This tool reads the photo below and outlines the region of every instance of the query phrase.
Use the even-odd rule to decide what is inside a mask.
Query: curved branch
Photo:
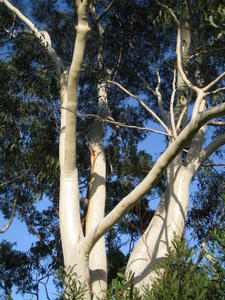
[[[166,125],[151,109],[137,96],[133,94],[125,88],[120,84],[114,81],[108,80],[107,79],[107,83],[110,83],[115,85],[119,88],[125,93],[129,96],[136,100],[151,116],[157,120],[160,125],[165,129],[168,134],[168,135],[172,135],[171,134],[170,130]]]
[[[9,221],[7,225],[1,229],[0,228],[0,232],[1,234],[6,232],[9,228],[13,220],[15,212],[17,202],[17,198],[15,198],[15,201],[14,199],[11,215]]]
[[[199,88],[192,83],[191,82],[187,77],[184,71],[182,66],[181,47],[181,25],[178,19],[173,10],[166,5],[156,0],[154,1],[160,6],[168,11],[174,20],[177,26],[177,43],[176,48],[177,60],[177,64],[178,70],[183,80],[188,87],[193,90],[197,93],[199,92]]]
[[[96,18],[95,22],[94,23],[93,27],[95,27],[105,15],[111,8],[115,1],[116,0],[112,0],[110,3],[100,16]]]
[[[203,89],[204,92],[208,91],[209,89],[215,85],[221,80],[225,77],[225,72],[224,72],[221,74],[214,80],[205,87]]]
[[[207,123],[207,125],[212,126],[225,126],[225,122],[221,121],[211,121]]]
[[[20,19],[23,23],[27,25],[27,26],[39,41],[42,47],[43,46],[44,47],[48,54],[54,62],[57,70],[57,72],[59,72],[64,69],[63,64],[60,58],[55,51],[51,46],[49,39],[50,38],[48,33],[45,30],[45,34],[42,34],[42,32],[38,30],[36,26],[18,9],[9,2],[10,1],[4,0],[0,0],[0,4],[1,3],[4,5]]]
[[[225,133],[217,138],[209,144],[200,152],[198,156],[195,160],[190,162],[187,166],[194,174],[198,169],[213,153],[219,148],[225,144]]]
[[[82,242],[82,246],[84,253],[88,256],[94,244],[98,240],[128,211],[139,202],[146,192],[148,192],[154,185],[168,165],[187,144],[194,136],[204,124],[205,124],[211,119],[225,114],[225,103],[211,109],[198,114],[196,120],[190,122],[178,136],[176,140],[168,146],[167,150],[163,153],[148,174],[137,187],[133,190],[116,205],[112,210],[85,238]]]
[[[220,92],[225,91],[225,87],[220,87],[222,88],[219,88],[211,92],[206,93],[206,95],[214,95]]]

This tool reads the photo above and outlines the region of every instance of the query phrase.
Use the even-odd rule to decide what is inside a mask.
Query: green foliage
[[[105,300],[109,300],[113,299],[118,300],[186,300],[190,299],[201,300],[209,300],[216,299],[221,300],[225,299],[225,290],[224,286],[225,278],[225,230],[219,233],[214,232],[217,248],[211,247],[211,254],[207,251],[201,251],[200,253],[195,249],[190,248],[185,240],[181,240],[175,237],[172,248],[170,248],[169,255],[160,261],[151,271],[156,273],[156,278],[151,287],[147,286],[143,286],[141,291],[135,287],[135,279],[134,274],[124,274],[123,269],[117,273],[117,277],[113,279],[106,293]],[[71,268],[67,273],[63,268],[58,278],[62,283],[67,275],[67,278],[65,290],[74,293],[74,298],[69,299],[78,299],[82,300],[87,287],[81,283]],[[217,253],[215,258],[215,251]]]
[[[63,281],[64,285],[65,283],[64,290],[60,295],[60,299],[71,300],[80,300],[84,299],[85,294],[88,290],[87,284],[86,284],[82,282],[81,281],[77,275],[74,270],[74,267],[70,267],[66,268],[60,267],[58,272],[57,275],[57,280],[62,283]]]
[[[15,244],[11,244],[8,242],[3,240],[0,244],[0,286],[2,291],[4,296],[5,294],[10,300],[11,289],[12,291],[13,286],[17,286],[17,292],[24,293],[26,289],[33,289],[32,276],[32,262],[27,254],[20,251],[15,250]]]
[[[107,292],[106,299],[107,300],[113,299],[124,300],[141,300],[141,296],[139,294],[138,290],[134,286],[134,274],[130,273],[131,274],[126,275],[123,273],[119,272],[116,279],[113,279],[110,287]]]
[[[11,286],[15,286],[22,291],[24,286],[31,292],[36,280],[31,273],[45,275],[53,269],[57,271],[62,262],[62,255],[58,225],[59,166],[58,153],[60,101],[59,82],[51,61],[37,41],[35,37],[25,32],[26,28],[19,19],[0,3],[0,80],[1,84],[0,107],[0,171],[1,183],[11,182],[0,187],[0,210],[7,219],[10,215],[13,199],[18,198],[15,216],[25,223],[30,233],[41,239],[30,246],[29,259],[33,264],[33,272],[28,268],[23,270],[24,280],[11,280],[7,288],[8,294]],[[157,99],[147,88],[145,82],[153,89],[157,86],[156,67],[159,71],[161,78],[161,90],[164,108],[168,114],[171,88],[171,71],[174,67],[175,58],[176,30],[171,16],[152,1],[115,1],[113,7],[101,21],[105,31],[102,44],[104,61],[101,73],[97,66],[97,52],[99,40],[96,26],[89,35],[87,49],[79,86],[79,99],[77,157],[81,187],[80,192],[85,194],[87,185],[83,185],[89,177],[90,157],[87,144],[93,119],[79,117],[86,114],[95,114],[97,110],[97,96],[96,87],[99,81],[106,78],[108,69],[112,70],[113,77],[135,94],[141,95],[147,104],[158,114]],[[107,202],[106,213],[110,210],[143,179],[153,164],[151,155],[138,149],[140,143],[149,135],[143,131],[135,131],[125,128],[116,129],[107,125],[104,143],[107,165]],[[51,34],[53,47],[62,59],[65,66],[69,68],[71,61],[75,36],[74,25],[74,1],[37,0],[39,1],[15,1],[32,19],[37,28],[45,29]],[[203,63],[200,67],[206,83],[220,73],[220,66],[224,64],[224,38],[216,42],[212,48],[207,46],[224,28],[224,9],[219,1],[191,1],[191,26],[193,33],[201,27],[201,36],[197,31],[199,45],[192,43],[192,54],[199,53],[198,45],[204,55]],[[146,195],[139,206],[132,209],[128,215],[106,236],[108,249],[109,283],[126,261],[127,257],[120,251],[124,241],[121,236],[127,235],[131,246],[135,242],[151,220],[153,213],[149,206],[151,197],[160,195],[165,183],[162,179],[153,193]],[[118,89],[108,85],[108,99],[113,118],[125,123],[142,127],[147,126],[151,117]],[[217,192],[205,183],[198,198],[202,205],[197,213],[199,218],[197,222],[193,222],[196,228],[203,221],[203,233],[207,235],[206,231],[212,223],[220,207],[220,201],[215,201]],[[184,1],[167,1],[168,5],[173,9],[179,18],[183,15]],[[13,260],[7,267],[7,272],[13,274],[22,269],[18,260]],[[196,63],[194,55],[187,67],[189,76],[195,73]],[[97,15],[108,5],[110,1],[96,1]],[[49,200],[49,207],[42,211],[38,211],[38,202]],[[117,285],[118,295],[121,295],[122,283],[121,277]],[[1,276],[2,284],[7,284],[8,277]],[[212,104],[225,100],[217,97]],[[220,217],[216,220],[220,225],[224,219]],[[45,269],[40,266],[45,259]],[[80,289],[76,287],[75,292]]]
[[[145,287],[144,290],[145,295],[149,297],[148,299],[156,300],[171,299],[183,299],[181,300],[194,299],[199,300],[224,299],[225,295],[224,282],[224,262],[222,267],[219,272],[217,264],[211,263],[207,260],[207,255],[205,252],[201,252],[197,258],[197,251],[190,248],[185,241],[175,238],[172,249],[170,249],[170,253],[157,267],[156,271],[158,278],[153,285],[151,290]]]

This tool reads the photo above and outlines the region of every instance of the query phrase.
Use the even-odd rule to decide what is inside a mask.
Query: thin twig
[[[13,182],[17,179],[21,178],[22,177],[32,169],[29,169],[27,170],[20,175],[15,177],[15,178],[9,180],[0,184],[0,188],[3,186]]]
[[[125,124],[121,122],[115,121],[113,119],[109,118],[101,118],[100,116],[93,114],[85,114],[80,116],[83,118],[88,118],[92,117],[97,119],[103,122],[109,123],[117,126],[127,128],[140,130],[153,132],[154,133],[163,135],[168,136],[170,136],[168,133],[156,130],[151,128],[145,127],[140,127],[138,126]]]
[[[215,167],[225,167],[225,163],[206,163],[208,164],[204,164],[201,166],[208,167],[210,166]]]
[[[225,87],[220,87],[222,88],[219,88],[211,92],[207,92],[206,95],[214,95],[220,92],[225,91]]]
[[[201,54],[200,51],[205,48],[213,46],[213,45],[223,37],[223,34],[220,32],[215,38],[215,39],[208,44],[202,45],[196,49],[194,49],[194,50],[190,56],[188,56],[187,61],[188,61],[193,58],[200,55]]]
[[[221,74],[214,80],[202,89],[204,90],[202,91],[206,92],[212,87],[215,85],[221,80],[225,77],[225,72],[224,72]]]
[[[95,27],[105,15],[110,9],[114,3],[115,1],[116,0],[112,0],[110,3],[100,16],[98,17],[97,18],[94,23],[92,27]]]

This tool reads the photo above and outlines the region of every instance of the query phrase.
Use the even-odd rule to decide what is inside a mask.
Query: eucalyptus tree
[[[36,60],[31,65],[20,62],[24,73],[33,69],[35,75],[29,83],[39,79],[43,87],[35,84],[27,87],[35,90],[34,94],[39,94],[42,104],[47,99],[50,103],[49,94],[60,92],[60,115],[61,121],[59,139],[60,188],[59,215],[62,246],[65,267],[72,267],[82,282],[88,284],[85,299],[96,298],[103,298],[107,285],[107,263],[105,241],[105,235],[122,217],[126,216],[133,207],[146,200],[145,195],[151,191],[164,173],[165,189],[157,210],[132,251],[126,269],[127,273],[133,272],[136,286],[141,288],[143,284],[151,284],[157,274],[149,269],[167,255],[175,234],[180,237],[183,233],[188,207],[190,183],[197,171],[214,152],[224,145],[225,137],[223,130],[210,141],[208,137],[208,126],[224,126],[223,118],[225,113],[223,77],[224,78],[222,50],[224,38],[224,30],[223,25],[224,11],[219,2],[214,4],[188,1],[164,4],[158,1],[151,3],[147,1],[110,2],[75,0],[76,22],[75,28],[67,16],[71,13],[71,1],[65,1],[69,6],[64,8],[64,12],[53,14],[56,5],[56,1],[40,2],[40,7],[33,7],[33,18],[42,24],[48,16],[46,24],[52,31],[41,30],[17,8],[5,0],[0,1],[9,16],[4,26],[4,35],[14,38],[28,34],[30,40],[36,41],[36,48],[32,49],[29,44],[17,44],[18,48],[26,47],[31,56],[35,54]],[[144,131],[151,131],[164,136],[166,148],[153,165],[147,153],[137,151],[137,146],[144,136]],[[86,197],[81,189],[87,163],[82,157],[82,148],[88,137],[91,157],[91,177]],[[161,131],[143,127],[150,120],[154,120],[161,127]],[[55,39],[56,32],[66,36],[69,41],[61,43]],[[69,46],[71,42],[71,34],[75,29],[76,33],[73,50]],[[133,128],[142,132],[131,136],[127,132]],[[119,176],[123,176],[121,185],[114,185]],[[128,165],[138,161],[137,170]],[[41,59],[49,69],[40,68]],[[46,160],[49,145],[42,154]],[[105,204],[111,209],[105,215]],[[110,123],[113,129],[104,132]],[[46,84],[51,91],[42,89]],[[95,120],[90,126],[89,117]],[[51,167],[56,167],[54,158]],[[19,83],[27,84],[22,78]],[[41,105],[34,100],[33,105]],[[46,190],[51,189],[46,182]],[[197,32],[197,25],[202,29]],[[129,105],[132,98],[135,102]],[[70,67],[67,66],[71,57]],[[27,139],[33,138],[28,134]],[[117,145],[121,151],[116,150]],[[15,59],[20,59],[18,54]]]

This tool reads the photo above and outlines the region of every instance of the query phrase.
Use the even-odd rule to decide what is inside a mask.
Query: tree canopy
[[[157,209],[155,203],[162,199],[171,199],[176,192],[176,171],[181,175],[178,165],[193,170],[190,180],[197,182],[198,191],[193,193],[186,226],[187,232],[190,228],[198,246],[204,241],[209,245],[216,244],[215,231],[218,239],[224,232],[224,197],[225,193],[223,155],[225,139],[224,78],[224,55],[225,9],[221,1],[167,1],[166,5],[158,1],[54,1],[12,1],[13,9],[8,5],[8,1],[0,0],[0,81],[1,85],[0,108],[0,207],[2,215],[7,221],[16,218],[25,223],[29,232],[36,240],[25,253],[3,239],[0,245],[0,288],[3,295],[10,295],[12,287],[22,294],[29,293],[37,296],[41,279],[51,277],[63,266],[63,251],[60,237],[59,214],[60,173],[63,169],[59,157],[60,140],[63,130],[63,114],[71,114],[76,120],[76,161],[79,174],[78,179],[81,226],[85,224],[87,211],[86,198],[91,198],[99,186],[106,185],[105,220],[117,205],[120,211],[125,198],[148,178],[150,170],[157,167],[157,181],[146,187],[139,199],[133,201],[117,221],[109,225],[110,230],[105,233],[109,284],[118,272],[125,267],[137,241],[144,236],[154,218],[160,211],[163,201]],[[75,42],[78,38],[79,14],[79,8],[87,2],[90,8],[87,14],[90,30],[87,36],[86,47],[80,71],[77,110],[63,102],[63,80],[68,81],[69,88]],[[94,187],[102,177],[96,172],[89,178],[96,161],[92,156],[93,145],[104,149],[106,175],[104,180]],[[175,154],[170,156],[167,162],[159,160],[169,146]],[[48,202],[48,208],[39,208],[40,201]],[[31,21],[34,27],[30,27],[20,13]],[[84,235],[93,234],[86,226]],[[165,200],[165,207],[169,207],[170,200]],[[187,184],[187,199],[189,192],[189,184]],[[124,244],[128,250],[124,252]],[[99,131],[103,126],[104,132]]]

